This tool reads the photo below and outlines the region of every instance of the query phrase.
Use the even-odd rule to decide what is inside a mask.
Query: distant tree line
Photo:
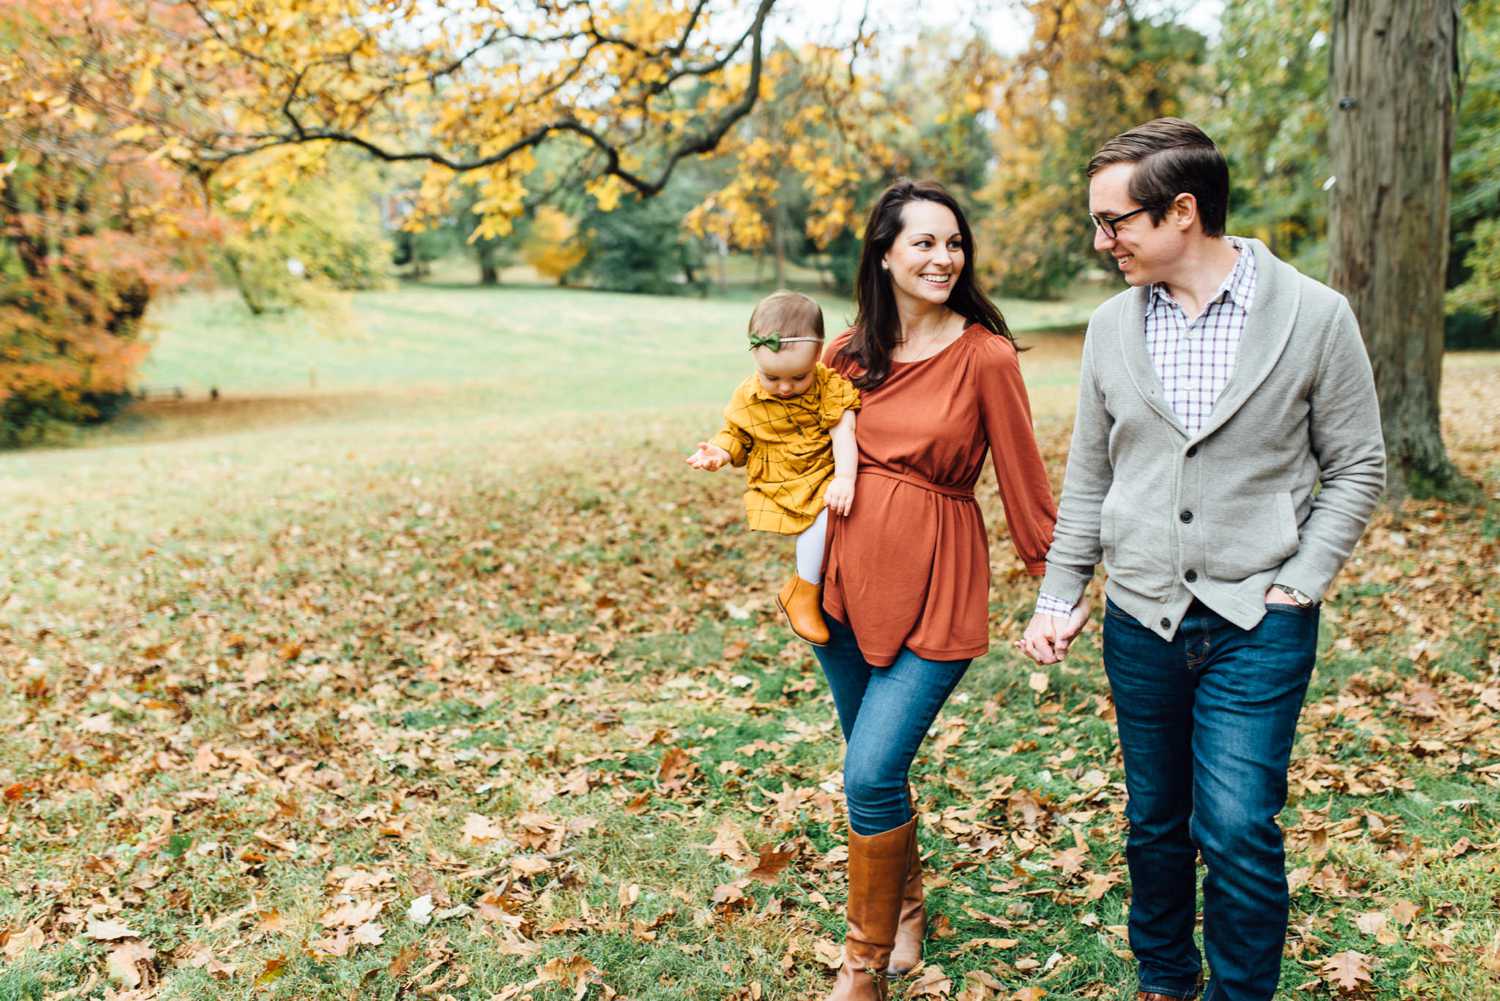
[[[1176,113],[1203,122],[1233,166],[1231,224],[1315,276],[1331,276],[1330,211],[1354,182],[1336,177],[1337,124],[1374,123],[1375,101],[1338,120],[1350,96],[1334,93],[1335,36],[1387,24],[1439,67],[1410,86],[1435,87],[1444,192],[1441,260],[1448,346],[1500,345],[1500,0],[1229,0],[1215,39],[1138,0],[1016,0],[1033,33],[1019,52],[1001,55],[977,29],[892,40],[862,26],[856,37],[790,44],[770,31],[774,0],[612,5],[505,4],[451,19],[441,38],[424,33],[411,5],[371,5],[363,12],[285,0],[95,0],[83,5],[18,0],[0,7],[0,445],[34,441],[55,423],[105,419],[120,402],[147,347],[142,324],[151,299],[213,266],[254,311],[314,307],[331,294],[389,283],[393,265],[418,276],[442,255],[471,254],[476,282],[493,285],[517,262],[550,281],[635,292],[708,294],[727,283],[726,255],[752,256],[766,284],[787,285],[795,271],[840,294],[850,291],[865,206],[899,174],[937,178],[971,207],[990,287],[1016,297],[1057,298],[1095,269],[1081,167],[1101,140],[1147,118]],[[419,9],[430,22],[450,1],[433,0]],[[1439,377],[1426,373],[1421,391],[1435,399]]]

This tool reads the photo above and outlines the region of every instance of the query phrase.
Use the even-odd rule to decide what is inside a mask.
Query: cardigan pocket
[[[1167,596],[1174,574],[1167,556],[1169,549],[1168,537],[1161,533],[1158,519],[1120,512],[1118,508],[1119,499],[1112,490],[1101,507],[1101,525],[1100,538],[1104,565],[1107,575],[1131,591],[1146,597],[1158,598]]]
[[[1298,527],[1290,492],[1281,491],[1276,493],[1222,498],[1206,517],[1206,570],[1217,580],[1235,582],[1278,567],[1297,551],[1299,544]]]

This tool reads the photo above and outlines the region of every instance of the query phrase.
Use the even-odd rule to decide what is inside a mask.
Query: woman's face
[[[916,199],[902,207],[902,229],[882,260],[889,275],[898,303],[942,305],[947,301],[965,265],[965,257],[957,218],[949,208],[937,202]]]

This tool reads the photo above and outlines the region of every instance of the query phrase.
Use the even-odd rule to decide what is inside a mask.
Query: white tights
[[[797,536],[796,547],[796,566],[798,576],[809,583],[820,584],[822,579],[822,566],[825,544],[827,517],[827,507],[820,511],[812,525]]]

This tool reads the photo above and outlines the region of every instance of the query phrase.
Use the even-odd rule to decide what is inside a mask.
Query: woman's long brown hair
[[[946,305],[964,318],[1014,342],[1014,338],[997,306],[985,294],[975,281],[976,261],[973,237],[965,216],[955,199],[939,183],[902,178],[891,185],[877,198],[866,224],[863,247],[856,282],[856,313],[852,335],[839,352],[839,356],[855,361],[863,370],[853,381],[860,390],[878,387],[889,375],[892,354],[900,333],[900,321],[889,273],[880,267],[882,260],[903,228],[902,212],[905,205],[914,201],[931,201],[949,208],[957,220],[965,260]]]

